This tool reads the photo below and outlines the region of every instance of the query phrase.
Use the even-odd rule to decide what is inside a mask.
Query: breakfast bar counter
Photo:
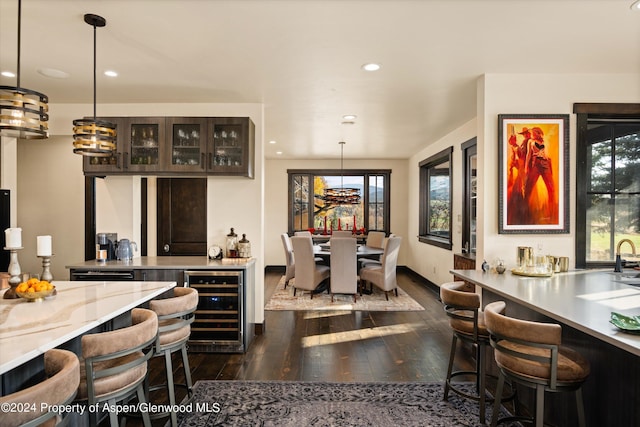
[[[640,418],[640,364],[640,335],[621,330],[609,322],[613,311],[628,316],[640,316],[640,287],[630,285],[638,280],[628,279],[637,274],[634,270],[621,274],[608,270],[582,270],[557,273],[550,277],[527,277],[515,275],[508,271],[503,274],[485,272],[478,270],[451,270],[452,274],[481,288],[483,306],[493,301],[502,300],[506,301],[506,315],[522,319],[557,323],[562,325],[562,343],[576,350],[589,360],[591,367],[591,374],[583,386],[584,399],[588,426],[638,425]],[[557,425],[573,425],[575,417],[575,402],[571,393],[551,393],[545,406],[547,418]],[[532,397],[525,395],[525,399]]]
[[[0,376],[13,369],[38,357],[48,350],[59,346],[82,335],[103,324],[160,295],[176,286],[175,282],[140,281],[117,282],[91,282],[53,281],[58,294],[47,298],[40,302],[30,302],[24,299],[2,299],[0,295]]]

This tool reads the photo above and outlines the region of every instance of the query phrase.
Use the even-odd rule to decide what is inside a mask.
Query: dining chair
[[[59,349],[52,349],[45,352],[44,357],[44,367],[47,378],[41,382],[19,391],[0,397],[0,408],[33,408],[33,410],[3,410],[0,420],[0,426],[7,427],[24,426],[28,427],[46,425],[66,426],[70,419],[69,412],[53,412],[46,409],[61,408],[71,403],[76,395],[80,379],[80,370],[78,357],[71,351]]]
[[[166,389],[169,397],[169,407],[173,410],[156,413],[149,416],[153,419],[170,416],[172,426],[177,427],[177,414],[175,410],[176,405],[175,386],[180,386],[186,388],[188,397],[192,396],[192,382],[187,349],[187,342],[190,336],[192,323],[195,317],[195,311],[198,305],[198,289],[187,287],[174,287],[173,292],[174,296],[169,298],[154,299],[149,302],[149,308],[158,315],[158,333],[153,356],[164,356],[165,362],[166,383],[153,385],[148,388],[149,391]],[[185,384],[175,384],[173,371],[172,354],[179,351],[181,352],[183,371],[185,380]]]
[[[336,230],[332,231],[330,240],[331,240],[335,237],[354,237],[353,232],[349,230]]]
[[[286,288],[290,280],[295,277],[295,260],[290,236],[286,233],[282,233],[281,238],[285,254],[285,277],[284,288]]]
[[[356,239],[349,237],[333,237],[331,241],[330,268],[330,287],[331,301],[334,302],[334,294],[352,294],[354,299],[354,304],[356,301],[356,294],[358,290],[357,261],[357,244]]]
[[[136,396],[142,408],[148,406],[143,384],[147,374],[147,362],[152,355],[158,332],[158,317],[154,311],[135,307],[131,312],[132,326],[111,331],[85,335],[81,337],[82,357],[80,371],[80,383],[76,400],[90,406],[106,402],[109,407],[115,407],[117,402]],[[114,411],[109,411],[110,427],[118,427],[118,414]],[[88,416],[91,426],[97,425],[97,411],[92,411]],[[151,426],[148,410],[141,413],[145,427]]]
[[[365,246],[379,249],[383,249],[385,245],[385,232],[377,231],[370,231],[367,235]],[[360,266],[363,267],[368,264],[380,265],[380,256],[375,256],[371,256],[359,258]]]
[[[360,278],[364,287],[366,287],[366,283],[370,283],[376,286],[385,292],[385,296],[388,301],[388,292],[394,290],[396,296],[398,296],[396,274],[397,260],[402,239],[400,236],[395,236],[388,239],[382,256],[380,265],[368,265],[363,267],[360,271]]]
[[[312,233],[309,231],[295,231],[294,234],[294,236],[300,236],[312,238]]]
[[[330,270],[329,266],[317,264],[314,259],[313,244],[310,238],[302,236],[293,236],[291,240],[295,258],[296,268],[295,280],[293,284],[295,296],[297,288],[298,289],[311,291],[311,298],[313,298],[313,292],[321,282],[329,278],[330,274]]]
[[[521,320],[504,315],[506,305],[505,301],[496,301],[485,306],[485,317],[486,327],[490,335],[490,343],[494,350],[494,357],[499,369],[499,374],[491,422],[492,426],[508,421],[525,420],[539,427],[543,427],[545,391],[560,392],[575,391],[578,426],[585,427],[585,414],[581,388],[590,373],[590,364],[584,357],[574,350],[562,345],[562,327],[558,324]],[[505,378],[535,390],[535,408],[533,417],[515,416],[498,420]]]

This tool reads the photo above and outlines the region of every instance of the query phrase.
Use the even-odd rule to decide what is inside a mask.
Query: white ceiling
[[[640,11],[630,11],[630,0],[232,0],[22,0],[21,86],[48,94],[51,104],[93,102],[93,28],[82,21],[85,13],[101,14],[107,21],[107,27],[97,29],[98,115],[102,103],[264,103],[266,140],[278,141],[265,146],[266,157],[301,158],[340,158],[339,140],[346,140],[344,158],[406,158],[476,116],[476,79],[486,73],[640,73]],[[16,69],[17,0],[0,0],[0,71]],[[52,68],[70,73],[66,80],[39,76],[37,68]],[[371,61],[381,63],[382,69],[374,73],[362,71],[361,65]],[[344,114],[358,115],[354,125],[340,125]],[[118,71],[118,78],[107,78],[101,74],[106,68]],[[0,77],[0,85],[16,85],[15,78]],[[513,93],[520,98],[527,93]]]

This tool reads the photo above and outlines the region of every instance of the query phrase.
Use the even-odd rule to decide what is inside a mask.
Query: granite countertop
[[[110,270],[137,270],[162,269],[242,269],[255,264],[255,258],[225,258],[221,260],[211,260],[206,256],[162,256],[160,257],[137,257],[129,261],[112,261],[100,262],[95,260],[83,261],[66,265],[66,269],[85,269],[109,271]]]
[[[616,312],[628,316],[640,316],[640,287],[624,283],[623,275],[618,275],[610,270],[581,270],[555,274],[551,277],[529,277],[517,276],[508,271],[503,274],[484,272],[477,270],[451,270],[452,274],[474,284],[503,298],[507,301],[511,300],[530,309],[640,357],[640,335],[624,332],[610,323],[611,312]],[[630,271],[629,275],[639,273]]]

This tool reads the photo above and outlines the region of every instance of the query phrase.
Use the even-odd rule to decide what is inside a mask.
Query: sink
[[[627,272],[623,271],[624,272],[610,272],[610,274],[614,276],[613,281],[617,282],[636,286],[640,286],[640,273],[634,270],[632,270]]]

